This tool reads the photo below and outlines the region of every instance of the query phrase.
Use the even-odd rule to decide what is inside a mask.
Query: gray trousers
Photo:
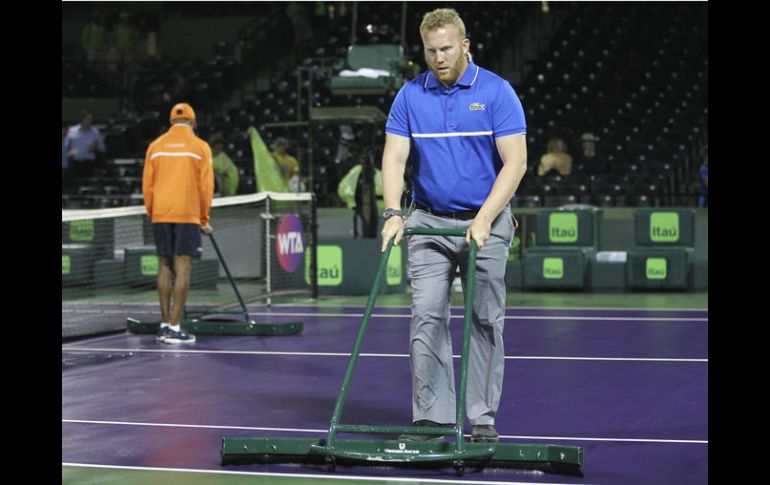
[[[415,235],[408,238],[409,257],[408,264],[412,290],[412,316],[410,332],[410,362],[412,373],[412,400],[414,421],[425,419],[441,423],[455,423],[456,406],[452,348],[449,326],[451,287],[458,264],[465,293],[469,247],[462,237],[429,236]],[[504,277],[507,258],[514,231],[514,226],[510,209],[506,207],[492,224],[491,236],[477,254],[472,326],[466,396],[466,414],[472,425],[493,425],[500,400],[504,371],[503,329],[506,292]],[[416,209],[406,221],[407,227],[448,228],[467,228],[471,222],[436,216]]]

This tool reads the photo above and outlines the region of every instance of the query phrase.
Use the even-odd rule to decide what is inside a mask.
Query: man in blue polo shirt
[[[500,400],[504,367],[503,331],[506,290],[504,279],[506,261],[515,226],[509,203],[526,170],[526,125],[520,101],[509,82],[474,64],[469,57],[470,44],[463,21],[454,9],[438,9],[424,15],[420,28],[428,70],[404,85],[395,98],[387,122],[382,167],[385,205],[382,250],[386,249],[389,239],[399,244],[406,226],[467,229],[464,237],[412,236],[409,240],[409,268],[413,296],[410,350],[414,426],[435,426],[454,423],[456,406],[449,315],[451,285],[458,264],[465,286],[470,239],[479,244],[466,399],[467,416],[472,425],[471,440],[477,442],[496,442],[499,438],[494,423]],[[411,152],[414,179],[413,202],[415,209],[405,222],[399,209],[405,165]],[[416,440],[433,439],[429,435],[406,434],[399,439]]]

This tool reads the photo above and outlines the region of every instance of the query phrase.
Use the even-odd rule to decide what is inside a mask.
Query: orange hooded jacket
[[[148,215],[153,223],[190,223],[205,226],[208,222],[214,187],[211,149],[205,141],[197,137],[189,126],[182,124],[175,124],[164,134],[151,143],[146,154],[142,184],[145,207]]]

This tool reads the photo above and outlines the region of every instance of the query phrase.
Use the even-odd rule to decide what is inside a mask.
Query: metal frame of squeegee
[[[465,443],[463,434],[466,386],[473,297],[475,282],[477,244],[472,239],[469,256],[459,390],[456,406],[456,419],[454,428],[438,427],[360,425],[344,424],[340,422],[350,383],[360,352],[393,243],[392,239],[382,256],[379,266],[331,420],[327,438],[319,440],[310,438],[257,438],[223,437],[221,447],[222,464],[301,462],[326,464],[328,471],[334,471],[337,462],[357,465],[399,465],[436,466],[451,464],[459,475],[463,475],[465,467],[537,469],[550,472],[582,476],[583,451],[581,447],[552,445],[501,443]],[[337,433],[401,434],[405,433],[438,436],[454,436],[454,443],[442,441],[356,440],[337,440]],[[406,228],[405,235],[465,236],[465,229]]]

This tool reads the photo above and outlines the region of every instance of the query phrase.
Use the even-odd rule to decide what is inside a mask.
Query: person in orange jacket
[[[181,329],[181,320],[189,287],[192,257],[200,258],[202,254],[201,232],[208,235],[214,232],[208,221],[213,196],[214,184],[211,149],[207,143],[195,135],[196,120],[193,108],[188,103],[179,103],[173,106],[170,115],[170,129],[150,144],[146,153],[142,185],[146,211],[151,221],[159,262],[159,270],[157,282],[162,318],[156,341],[167,344],[195,343],[195,336]],[[170,308],[173,295],[173,314]]]

